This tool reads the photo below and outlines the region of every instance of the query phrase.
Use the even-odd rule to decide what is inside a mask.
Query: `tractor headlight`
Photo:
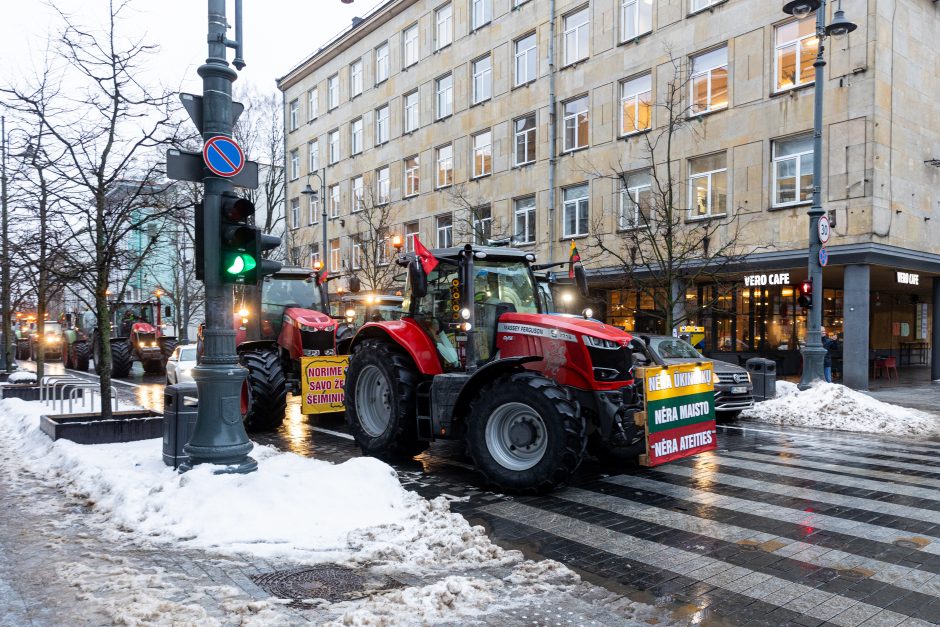
[[[467,308],[463,308],[460,313],[461,317],[465,320],[469,320],[471,313],[469,309]]]
[[[347,309],[345,313],[345,315],[347,319],[351,319],[355,318],[356,313],[354,309]]]
[[[586,319],[592,318],[594,313],[592,309],[590,308],[585,308],[582,312],[583,317]]]
[[[616,342],[609,340],[588,335],[584,335],[584,340],[586,345],[602,349],[615,350],[620,348],[620,345]]]

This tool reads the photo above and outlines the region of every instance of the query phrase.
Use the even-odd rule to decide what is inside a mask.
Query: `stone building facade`
[[[731,361],[758,354],[773,357],[785,372],[797,371],[805,318],[796,305],[796,286],[806,277],[809,197],[812,191],[813,63],[816,54],[815,15],[798,20],[783,14],[780,3],[763,0],[388,0],[280,78],[285,108],[290,240],[306,257],[323,257],[335,273],[361,265],[357,236],[366,225],[356,207],[386,206],[388,233],[417,234],[427,246],[457,244],[475,236],[514,236],[514,245],[530,247],[542,261],[565,261],[572,238],[583,251],[591,249],[597,231],[615,239],[636,218],[650,181],[650,138],[659,137],[670,116],[665,105],[675,100],[689,123],[673,137],[671,162],[678,182],[676,201],[691,229],[700,221],[731,220],[747,261],[728,271],[737,286],[713,312],[694,322],[706,327],[703,349]],[[940,141],[937,62],[931,46],[940,36],[940,6],[930,0],[843,0],[842,8],[859,29],[842,39],[827,38],[822,188],[825,208],[833,226],[825,278],[824,323],[847,347],[839,360],[847,383],[864,388],[874,365],[927,363],[937,346],[933,312],[940,298],[940,241]],[[590,261],[603,317],[632,330],[662,332],[643,299],[618,284],[616,264],[597,254]],[[329,245],[322,251],[320,203],[300,194],[313,171],[325,179]],[[755,289],[744,277],[786,274],[786,284]],[[690,300],[707,299],[708,285],[685,286]]]

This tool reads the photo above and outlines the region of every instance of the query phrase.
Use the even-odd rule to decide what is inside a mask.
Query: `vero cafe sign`
[[[784,272],[782,273],[747,275],[744,278],[744,283],[746,287],[758,287],[780,285],[790,285],[790,272]]]
[[[643,466],[653,466],[717,448],[714,402],[714,371],[711,363],[692,363],[666,367],[641,368],[638,376],[643,379],[645,413],[639,415],[637,421],[645,427],[646,437],[646,454],[642,456],[640,461]]]

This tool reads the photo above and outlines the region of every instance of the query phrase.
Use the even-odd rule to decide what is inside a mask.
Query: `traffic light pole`
[[[199,400],[196,424],[189,443],[183,448],[189,459],[180,467],[183,472],[198,464],[207,463],[219,466],[217,473],[248,473],[257,469],[257,462],[248,455],[253,447],[247,436],[243,424],[241,397],[246,372],[238,363],[233,322],[232,287],[223,284],[220,277],[221,256],[219,236],[223,193],[232,192],[232,184],[228,179],[212,175],[208,170],[204,180],[204,212],[203,235],[205,310],[204,348],[201,362],[192,371],[197,385]],[[233,65],[241,67],[241,29],[240,0],[236,0],[236,43],[226,40],[225,0],[208,0],[208,59],[197,71],[203,79],[203,119],[202,132],[204,140],[220,135],[232,137],[232,84],[238,75],[226,61],[226,47],[236,47],[237,53]]]

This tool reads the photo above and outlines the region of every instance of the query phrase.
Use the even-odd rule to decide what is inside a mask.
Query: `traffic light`
[[[280,245],[280,237],[263,234],[259,228],[249,223],[256,209],[252,202],[231,192],[222,193],[220,220],[221,282],[226,283],[257,283],[265,276],[277,272],[281,267],[280,263],[264,259],[263,253]]]
[[[800,286],[800,294],[798,298],[798,302],[799,306],[805,309],[812,309],[812,300],[813,284],[811,280],[804,280]]]

